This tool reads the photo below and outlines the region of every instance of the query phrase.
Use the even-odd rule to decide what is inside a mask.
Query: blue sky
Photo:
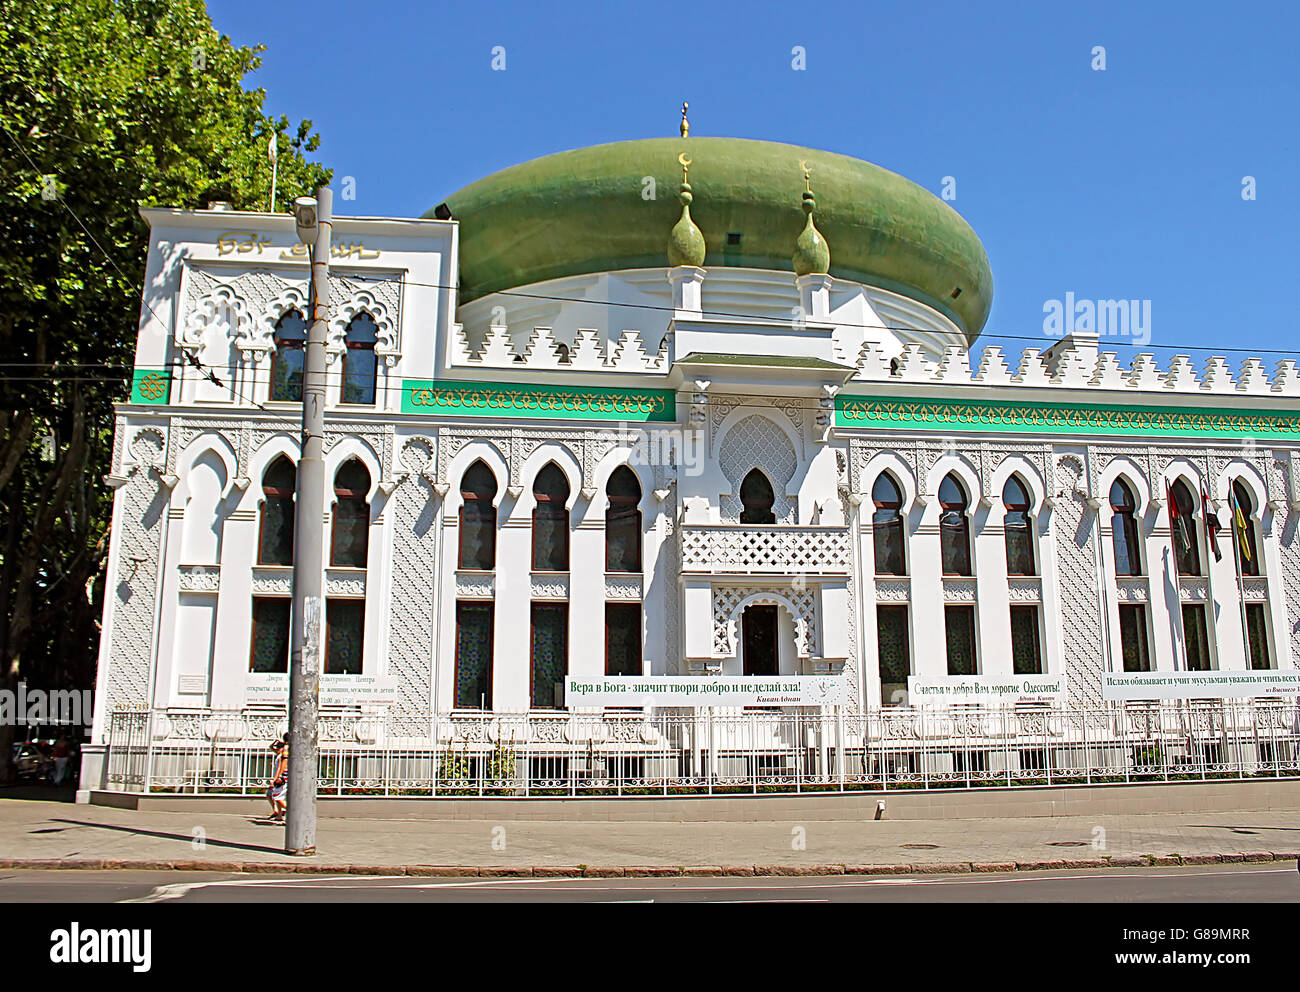
[[[1043,341],[1044,303],[1062,298],[1150,300],[1151,344],[1138,350],[1113,337],[1105,344],[1126,358],[1137,350],[1156,351],[1163,366],[1174,350],[1244,357],[1230,349],[1297,351],[1294,312],[1300,209],[1296,130],[1300,122],[1300,72],[1294,52],[1300,6],[1286,3],[930,3],[525,3],[421,4],[208,0],[215,26],[239,44],[267,44],[263,67],[249,82],[267,89],[269,112],[313,120],[324,141],[317,155],[340,176],[356,177],[356,201],[335,203],[339,212],[416,217],[467,183],[509,165],[560,150],[616,140],[676,135],[681,100],[690,100],[692,134],[749,137],[810,145],[874,161],[939,194],[945,175],[956,179],[955,207],[980,235],[993,267],[995,291],[984,344],[1003,334],[1035,339],[997,341],[1010,353]],[[493,46],[505,47],[506,71],[491,70]],[[1105,71],[1092,69],[1094,46],[1105,46]],[[792,69],[794,46],[805,48],[806,70]],[[1256,200],[1242,199],[1245,176],[1255,179]]]

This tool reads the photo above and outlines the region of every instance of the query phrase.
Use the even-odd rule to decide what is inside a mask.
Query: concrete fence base
[[[882,819],[918,820],[1122,814],[1300,810],[1300,778],[1247,781],[1050,786],[1007,789],[976,789],[753,796],[536,798],[416,798],[320,797],[318,809],[321,817],[389,818],[395,816],[436,820],[514,820],[685,821],[875,820],[878,803],[885,802]],[[257,797],[159,795],[91,790],[79,796],[80,801],[119,808],[167,812],[266,813],[266,801]]]

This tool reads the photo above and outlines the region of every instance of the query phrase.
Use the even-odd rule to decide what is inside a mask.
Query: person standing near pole
[[[299,238],[308,245],[311,262],[311,318],[305,349],[301,451],[297,474],[292,592],[292,631],[290,663],[289,764],[285,851],[292,856],[313,856],[316,852],[317,720],[323,614],[325,480],[323,458],[326,332],[330,297],[328,281],[332,222],[332,190],[321,186],[314,199],[303,197],[295,200],[295,215]]]
[[[284,740],[278,739],[271,744],[273,754],[271,782],[267,792],[267,797],[271,807],[271,822],[281,822],[285,814],[287,782],[288,778],[288,753]]]

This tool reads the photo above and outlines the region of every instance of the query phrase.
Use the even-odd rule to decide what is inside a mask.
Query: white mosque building
[[[917,683],[1059,675],[1053,707],[1102,709],[1108,673],[1294,671],[1300,652],[1300,376],[1292,363],[1137,359],[1123,366],[1088,321],[1015,357],[992,347],[969,359],[991,305],[992,271],[977,235],[946,203],[898,175],[851,157],[770,142],[685,136],[587,147],[523,163],[471,184],[419,219],[336,217],[331,268],[327,433],[325,711],[348,717],[328,740],[341,747],[458,740],[456,727],[507,713],[551,723],[582,710],[564,697],[569,676],[835,676],[844,688],[841,719],[915,712]],[[211,742],[213,714],[240,714],[238,737],[260,743],[283,726],[282,688],[288,668],[293,515],[309,267],[288,214],[147,209],[152,232],[132,394],[118,406],[110,485],[115,491],[93,740],[86,746],[83,784],[125,783],[106,757],[126,720],[146,715],[140,737],[178,747]],[[348,681],[376,692],[347,703]]]

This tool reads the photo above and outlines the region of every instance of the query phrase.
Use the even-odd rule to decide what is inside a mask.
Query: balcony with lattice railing
[[[849,534],[844,527],[773,525],[759,527],[730,524],[687,525],[681,529],[682,572],[690,574],[796,574],[814,576],[846,577],[849,569]]]

